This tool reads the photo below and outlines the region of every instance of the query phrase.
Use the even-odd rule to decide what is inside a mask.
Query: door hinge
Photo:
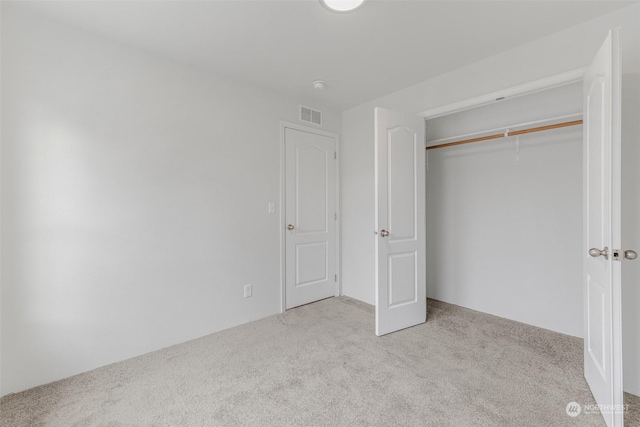
[[[337,213],[334,213],[334,220],[338,221],[337,220],[338,218],[337,217]]]
[[[335,274],[334,277],[334,281],[337,282],[337,274]]]
[[[337,159],[337,152],[334,151],[334,159]]]

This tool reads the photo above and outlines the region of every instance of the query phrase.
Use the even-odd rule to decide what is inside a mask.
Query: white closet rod
[[[530,126],[553,121],[565,120],[566,119],[582,117],[582,113],[575,113],[567,115],[561,116],[534,121],[526,122],[508,126],[504,126],[497,128],[481,131],[450,137],[442,138],[435,140],[427,141],[427,146],[429,147],[434,144],[438,144],[444,142],[444,141],[455,140],[471,137],[477,135],[485,134],[493,132],[527,126]]]

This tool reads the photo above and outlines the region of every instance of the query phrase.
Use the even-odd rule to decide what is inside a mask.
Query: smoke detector
[[[330,11],[340,13],[350,12],[356,9],[362,5],[365,0],[320,0],[321,4]]]
[[[325,89],[327,85],[325,81],[321,80],[317,80],[312,82],[314,89],[319,90],[323,90]]]

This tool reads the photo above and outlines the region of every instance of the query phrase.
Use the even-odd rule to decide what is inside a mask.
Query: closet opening
[[[497,101],[490,104],[426,120],[427,157],[426,173],[427,297],[582,338],[583,330],[582,240],[583,232],[582,80],[529,94]],[[538,127],[536,132],[526,131]]]

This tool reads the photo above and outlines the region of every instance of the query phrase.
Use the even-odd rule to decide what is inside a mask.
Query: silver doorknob
[[[602,250],[600,250],[596,248],[593,248],[589,249],[589,255],[593,257],[598,257],[602,256],[606,259],[608,259],[608,247],[606,247]]]
[[[380,232],[381,237],[385,237],[389,236],[389,232],[383,229]]]
[[[625,259],[630,260],[634,260],[638,257],[637,252],[636,252],[632,250],[625,250],[624,255]]]
[[[295,227],[293,226],[295,225],[289,224],[287,227],[288,230],[294,230]]]

